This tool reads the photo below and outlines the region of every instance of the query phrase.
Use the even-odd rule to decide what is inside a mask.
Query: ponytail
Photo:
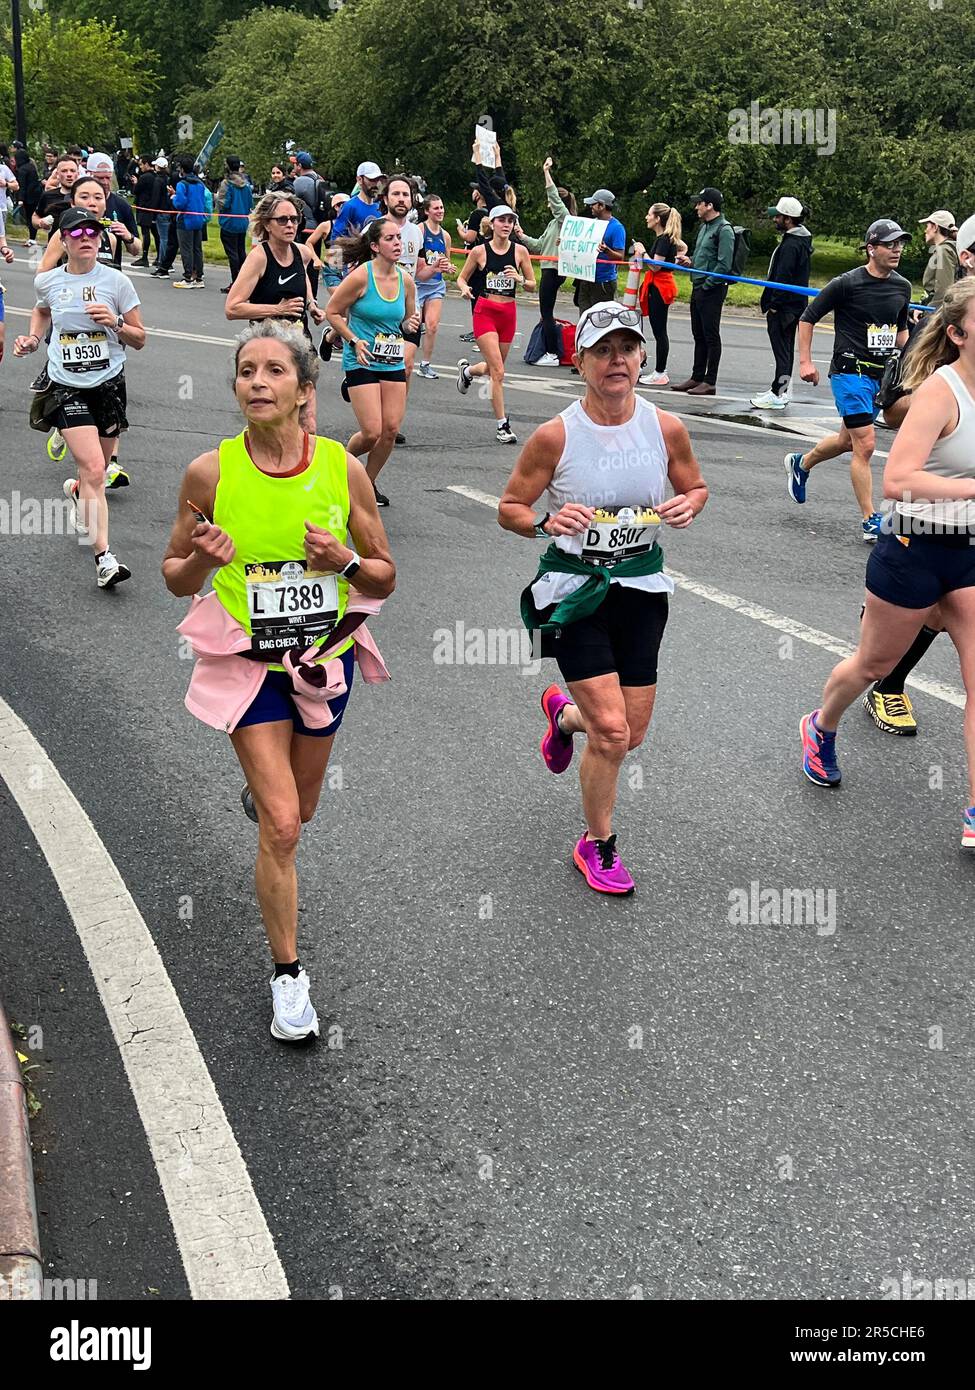
[[[948,335],[947,330],[950,325],[961,331],[963,322],[975,296],[975,278],[969,277],[950,285],[939,309],[931,315],[929,321],[919,333],[906,361],[902,377],[902,387],[909,392],[915,390],[940,367],[955,362],[959,356],[959,348]]]
[[[650,209],[662,224],[663,228],[663,234],[670,238],[677,246],[684,245],[682,241],[682,220],[678,210],[663,202],[653,203]]]
[[[374,250],[380,238],[384,224],[388,218],[384,216],[370,220],[358,235],[338,238],[334,245],[341,251],[343,264],[347,266],[357,266],[372,260]]]

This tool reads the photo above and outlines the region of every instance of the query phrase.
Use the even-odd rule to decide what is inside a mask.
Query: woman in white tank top
[[[951,287],[910,354],[903,384],[915,393],[883,472],[885,496],[895,503],[867,565],[867,593],[859,645],[853,656],[838,664],[827,681],[821,708],[802,719],[803,772],[819,785],[836,785],[841,778],[835,755],[835,734],[840,716],[868,685],[887,671],[906,652],[925,623],[937,622],[937,612],[958,652],[966,691],[965,737],[970,781],[969,804],[963,815],[962,847],[975,849],[975,279],[965,279]]]
[[[610,302],[587,309],[577,324],[575,363],[585,384],[585,396],[534,432],[520,455],[499,507],[500,525],[527,538],[552,539],[536,578],[521,598],[525,625],[542,634],[542,655],[555,655],[571,696],[553,684],[540,697],[547,724],[540,751],[551,772],[562,773],[571,761],[575,733],[588,737],[580,768],[586,830],[574,848],[573,862],[596,892],[630,895],[635,886],[615,847],[612,818],[620,767],[627,752],[642,745],[656,694],[657,653],[674,584],[663,572],[657,534],[662,526],[686,528],[707,502],[707,491],[683,423],[637,397],[634,390],[646,355],[639,311]],[[546,514],[535,518],[540,498]]]

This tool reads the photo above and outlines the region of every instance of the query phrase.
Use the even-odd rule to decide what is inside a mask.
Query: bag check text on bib
[[[338,621],[338,584],[336,575],[310,570],[304,561],[291,560],[244,564],[253,653],[271,662],[289,649],[303,651],[333,630]]]
[[[597,509],[589,524],[583,540],[582,559],[595,564],[610,565],[639,554],[647,552],[653,547],[661,523],[659,515],[651,507],[622,507],[615,511]]]

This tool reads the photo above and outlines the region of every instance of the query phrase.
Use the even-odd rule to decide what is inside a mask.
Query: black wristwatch
[[[116,331],[120,331],[125,325],[124,315],[118,315],[116,321]]]
[[[352,557],[345,567],[338,572],[343,576],[348,579],[354,578],[361,566],[361,559],[353,548]]]
[[[537,519],[534,524],[533,536],[537,538],[549,539],[550,535],[545,529],[545,524],[550,518],[551,513],[546,513],[541,519]]]

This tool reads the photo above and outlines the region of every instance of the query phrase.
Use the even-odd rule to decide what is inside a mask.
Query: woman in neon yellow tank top
[[[344,386],[360,427],[347,444],[351,454],[367,455],[366,470],[372,482],[378,506],[388,505],[388,500],[376,487],[376,481],[391,453],[405,412],[407,395],[404,332],[415,333],[419,326],[414,279],[397,265],[402,252],[402,234],[393,219],[379,217],[367,224],[359,237],[338,239],[345,264],[356,266],[332,293],[326,311],[331,328],[343,339]]]
[[[316,810],[334,736],[342,718],[352,679],[352,639],[334,648],[344,667],[346,693],[328,701],[333,721],[320,729],[304,723],[296,684],[282,663],[319,642],[330,647],[346,607],[349,578],[360,595],[384,600],[394,589],[395,570],[368,478],[360,463],[335,441],[307,436],[299,424],[299,413],[313,391],[319,361],[300,329],[277,320],[266,320],[243,331],[237,343],[234,390],[246,422],[243,433],[192,460],[182,481],[177,518],[162,566],[167,588],[177,596],[197,595],[213,572],[213,596],[204,601],[230,631],[252,641],[240,654],[266,666],[257,692],[242,714],[227,722],[246,781],[242,801],[259,830],[256,876],[257,896],[274,963],[272,1035],[293,1042],[318,1033],[318,1018],[308,996],[308,977],[298,961],[296,852],[301,830]],[[250,673],[235,655],[235,672],[252,688]]]

